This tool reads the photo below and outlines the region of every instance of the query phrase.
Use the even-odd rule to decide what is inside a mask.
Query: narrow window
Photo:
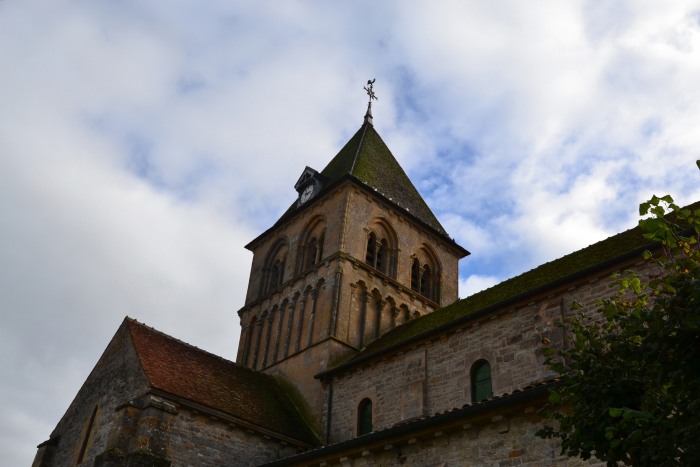
[[[276,261],[272,268],[270,274],[269,285],[268,290],[272,290],[276,289],[280,282],[279,278],[280,274],[280,262]]]
[[[376,265],[375,264],[376,258],[376,244],[377,242],[375,233],[370,233],[367,244],[366,259],[366,263],[372,266]]]
[[[388,243],[386,239],[382,239],[379,245],[379,248],[377,252],[376,264],[376,268],[381,271],[386,273],[386,260],[388,248]]]
[[[317,242],[315,238],[312,238],[309,242],[307,248],[307,260],[306,269],[310,268],[316,263],[317,247]]]
[[[318,257],[317,262],[322,260],[323,258],[323,251],[325,239],[325,230],[321,235],[318,242]]]
[[[471,375],[472,402],[475,403],[480,402],[492,396],[493,394],[492,390],[491,371],[490,364],[485,360],[479,360],[472,366]]]
[[[77,460],[78,465],[84,461],[86,452],[88,447],[88,443],[90,439],[92,432],[98,408],[99,407],[95,406],[86,429]]]
[[[372,432],[372,401],[368,398],[364,398],[360,403],[358,407],[358,411],[357,432],[358,436],[368,434]]]
[[[430,267],[426,264],[423,269],[423,273],[421,277],[420,284],[420,292],[424,297],[432,298],[431,293],[431,287],[432,275]]]
[[[414,259],[411,270],[411,289],[418,292],[419,291],[420,277],[420,264],[417,258]]]

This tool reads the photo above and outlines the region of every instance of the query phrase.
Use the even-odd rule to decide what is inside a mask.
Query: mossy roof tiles
[[[151,387],[231,415],[276,433],[310,444],[317,444],[317,439],[296,410],[290,399],[273,377],[243,367],[180,341],[127,317],[125,323],[131,336],[142,366]]]
[[[349,174],[381,194],[425,223],[444,234],[445,231],[380,136],[371,124],[365,122],[362,126],[322,171],[321,174],[328,179],[330,183],[339,179],[345,174]]]
[[[320,173],[324,179],[324,184],[321,193],[347,177],[359,182],[380,195],[423,223],[434,229],[442,235],[447,236],[446,232],[375,129],[371,123],[365,122],[338,153]],[[274,225],[279,225],[304,206],[298,207],[295,201]]]
[[[349,361],[325,373],[330,374],[371,358],[375,355],[453,326],[462,320],[468,319],[478,313],[484,313],[545,289],[555,286],[560,282],[572,280],[578,276],[604,266],[641,253],[645,249],[651,246],[651,242],[643,237],[641,230],[635,227],[560,258],[542,265],[454,303],[429,314],[408,322],[390,331],[369,345]]]

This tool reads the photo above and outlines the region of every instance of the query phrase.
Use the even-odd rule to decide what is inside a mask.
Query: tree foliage
[[[567,336],[563,348],[546,348],[547,363],[561,378],[560,385],[550,392],[549,403],[543,412],[545,417],[557,422],[539,431],[538,436],[561,439],[562,453],[587,459],[594,456],[611,466],[621,464],[641,466],[700,465],[700,253],[697,240],[700,229],[700,209],[679,208],[670,196],[655,197],[640,205],[640,215],[646,216],[638,223],[647,239],[657,242],[660,248],[643,254],[653,273],[645,277],[629,272],[615,278],[613,296],[598,303],[598,314],[591,316],[577,311],[572,319],[563,324]]]

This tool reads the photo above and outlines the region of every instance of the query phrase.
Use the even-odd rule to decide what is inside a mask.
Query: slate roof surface
[[[641,252],[650,247],[652,243],[643,237],[641,230],[635,227],[555,260],[551,261],[522,274],[504,281],[490,288],[455,302],[440,309],[397,327],[383,335],[380,339],[371,343],[350,360],[326,372],[331,373],[369,358],[374,354],[382,352],[429,334],[437,332],[477,313],[484,313],[525,296],[556,285],[560,281],[571,280],[577,275],[616,261],[628,256],[638,254],[641,260]]]
[[[371,123],[365,122],[353,136],[320,173],[325,179],[324,187],[320,191],[321,193],[345,177],[349,177],[358,181],[386,198],[411,215],[434,229],[441,234],[447,236],[446,232],[375,129]],[[278,225],[298,210],[296,201],[280,218],[274,225]]]
[[[127,317],[126,323],[144,371],[151,387],[231,415],[272,431],[311,444],[318,444],[318,440],[295,409],[293,403],[273,377],[251,370],[187,344]]]

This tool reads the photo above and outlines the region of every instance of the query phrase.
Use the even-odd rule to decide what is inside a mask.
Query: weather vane
[[[378,98],[375,94],[373,90],[373,85],[376,79],[371,79],[373,80],[368,80],[367,84],[364,89],[369,97],[367,112],[365,116],[365,122],[372,124],[372,117],[371,108],[372,100],[378,100]]]

